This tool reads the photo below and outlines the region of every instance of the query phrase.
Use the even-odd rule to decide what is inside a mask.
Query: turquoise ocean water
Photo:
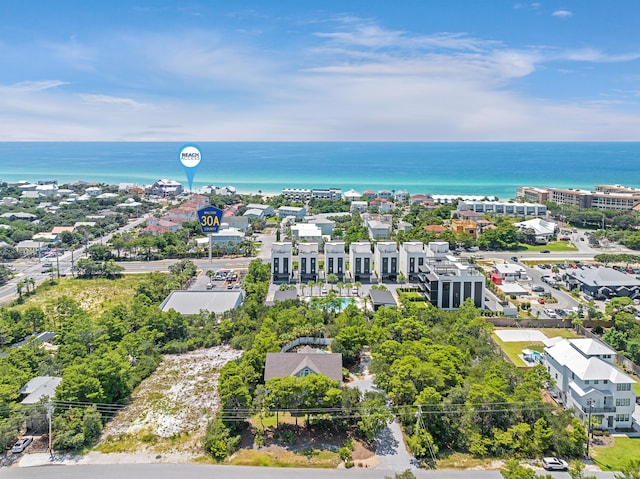
[[[345,191],[352,188],[361,192],[366,189],[407,189],[410,193],[495,195],[501,198],[514,198],[516,186],[525,185],[584,188],[591,189],[597,184],[621,184],[640,187],[640,143],[307,143],[263,143],[196,143],[202,153],[202,160],[195,173],[194,187],[213,184],[220,186],[233,185],[241,192],[279,193],[283,187],[311,188],[316,187],[339,187]],[[44,143],[0,143],[0,180],[5,181],[56,179],[60,184],[76,180],[97,181],[112,184],[128,182],[146,185],[160,178],[175,179],[187,185],[186,175],[177,157],[184,143]]]

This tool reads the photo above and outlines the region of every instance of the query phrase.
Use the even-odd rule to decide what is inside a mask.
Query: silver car
[[[16,442],[12,448],[12,453],[17,454],[23,452],[29,445],[33,440],[33,437],[29,436],[25,436]]]
[[[545,470],[559,470],[564,471],[568,470],[568,464],[566,461],[559,459],[555,457],[544,457],[542,460],[542,464]]]

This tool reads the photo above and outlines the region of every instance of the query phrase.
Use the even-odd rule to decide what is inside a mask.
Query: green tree
[[[211,456],[215,460],[219,462],[223,460],[235,451],[240,441],[240,436],[233,436],[220,419],[214,419],[208,423],[204,439],[204,448]]]
[[[70,408],[60,414],[54,415],[53,428],[56,432],[53,444],[54,449],[61,450],[78,450],[85,446],[92,445],[99,437],[102,427],[102,419],[100,414],[95,407],[87,408]]]

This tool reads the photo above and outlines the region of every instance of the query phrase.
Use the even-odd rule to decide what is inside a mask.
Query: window
[[[590,381],[588,380],[586,380],[584,381],[585,385],[589,385],[590,383]]]
[[[594,380],[594,385],[597,384],[599,384],[599,380]]]
[[[631,383],[625,383],[623,384],[617,384],[616,386],[616,390],[619,391],[631,391]]]
[[[617,398],[616,401],[616,406],[629,406],[630,404],[630,398]]]
[[[603,380],[603,384],[608,384],[608,380],[604,379],[606,380]]]
[[[616,422],[628,422],[629,420],[629,414],[616,414],[615,417]]]

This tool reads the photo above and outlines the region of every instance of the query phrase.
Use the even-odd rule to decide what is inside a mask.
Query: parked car
[[[21,453],[30,445],[33,440],[33,437],[29,436],[25,436],[16,442],[12,448],[12,453],[16,454]]]
[[[564,471],[568,470],[568,464],[566,461],[559,459],[555,457],[544,457],[542,460],[542,464],[545,470],[559,470]]]
[[[532,289],[533,292],[543,292],[545,291],[543,287],[541,286],[534,286]]]
[[[511,259],[512,261],[517,262],[518,262],[518,257],[514,256],[512,256]]]
[[[211,289],[212,289],[214,285],[212,285],[214,284],[210,282],[206,284],[206,289],[210,290]]]
[[[352,287],[351,293],[354,295],[358,295],[359,291],[360,290],[356,287]]]
[[[539,252],[545,254],[550,253],[550,250],[546,249],[544,249]]]

